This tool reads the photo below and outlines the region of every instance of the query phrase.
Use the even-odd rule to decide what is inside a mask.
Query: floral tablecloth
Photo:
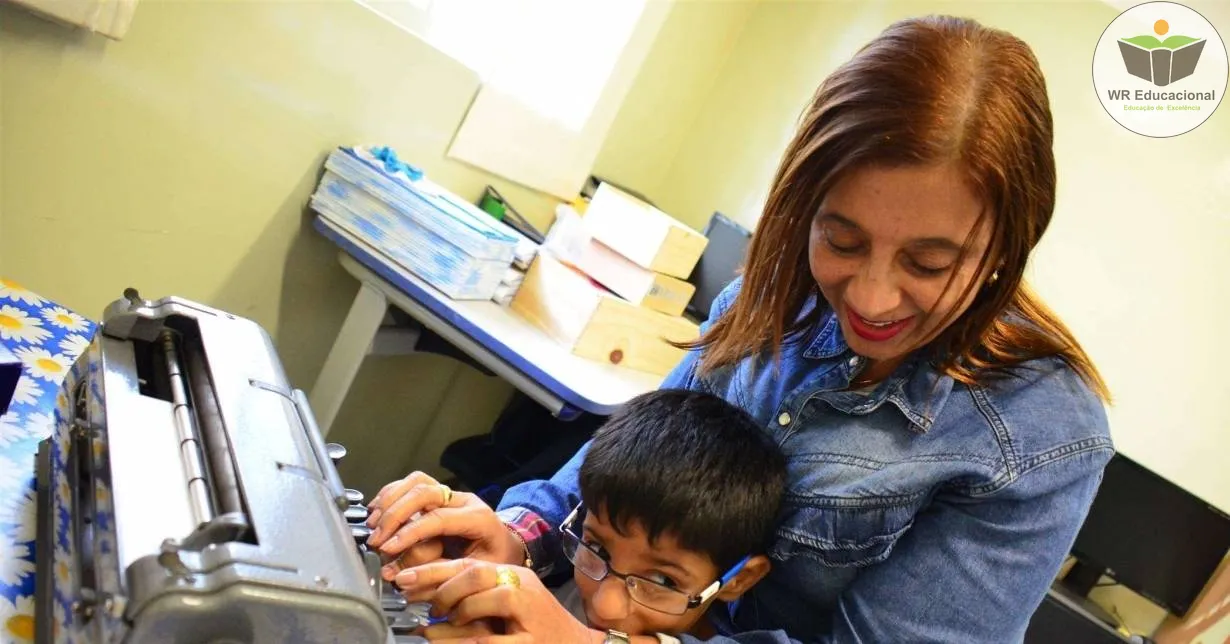
[[[54,410],[58,388],[72,364],[87,348],[96,328],[94,323],[7,280],[0,280],[0,343],[22,361],[24,368],[8,413],[0,417],[0,644],[25,643],[34,641],[35,515],[34,459],[39,441],[49,436],[54,426]]]

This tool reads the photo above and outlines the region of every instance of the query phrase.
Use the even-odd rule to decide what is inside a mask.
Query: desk
[[[35,565],[34,561],[35,519],[34,457],[39,441],[49,436],[52,430],[58,389],[70,366],[86,348],[95,331],[95,324],[8,281],[0,280],[0,343],[23,362],[23,372],[8,413],[0,418],[0,642],[33,642]]]
[[[474,360],[562,419],[572,419],[584,412],[607,416],[633,396],[656,389],[662,379],[658,376],[585,359],[575,355],[517,315],[491,301],[453,301],[421,279],[397,265],[355,235],[318,215],[313,223],[317,231],[341,248],[339,257],[342,267],[359,281],[360,289],[309,397],[322,432],[327,435],[361,363],[370,350],[389,306],[393,305]]]

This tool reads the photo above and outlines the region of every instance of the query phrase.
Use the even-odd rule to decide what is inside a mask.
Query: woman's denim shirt
[[[779,526],[770,550],[773,571],[730,610],[713,612],[720,631],[739,633],[716,641],[759,642],[920,642],[1001,643],[1021,641],[1026,626],[1072,545],[1113,451],[1103,404],[1073,371],[1058,359],[1034,360],[1014,376],[986,386],[967,387],[916,359],[905,364],[871,393],[845,391],[863,361],[845,343],[836,316],[829,313],[813,336],[784,346],[778,366],[771,357],[754,358],[703,376],[697,374],[698,352],[689,353],[661,386],[714,392],[750,412],[786,454],[790,476]],[[579,499],[577,476],[584,448],[549,481],[528,482],[510,489],[500,504],[501,514],[514,527],[541,521],[556,528]],[[554,530],[523,530],[539,573],[565,565]],[[717,297],[710,319],[718,319],[739,292],[738,280]]]

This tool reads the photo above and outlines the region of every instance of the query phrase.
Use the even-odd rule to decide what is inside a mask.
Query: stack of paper
[[[326,171],[311,199],[311,206],[323,216],[358,237],[454,299],[491,299],[513,261],[524,239],[476,207],[421,176],[391,170],[365,148],[339,148],[330,154],[325,165]]]

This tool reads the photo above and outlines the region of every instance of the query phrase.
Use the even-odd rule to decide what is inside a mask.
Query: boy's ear
[[[730,602],[739,598],[768,574],[771,569],[771,563],[768,557],[761,555],[756,555],[751,557],[741,570],[724,586],[720,589],[716,597],[721,601]]]

